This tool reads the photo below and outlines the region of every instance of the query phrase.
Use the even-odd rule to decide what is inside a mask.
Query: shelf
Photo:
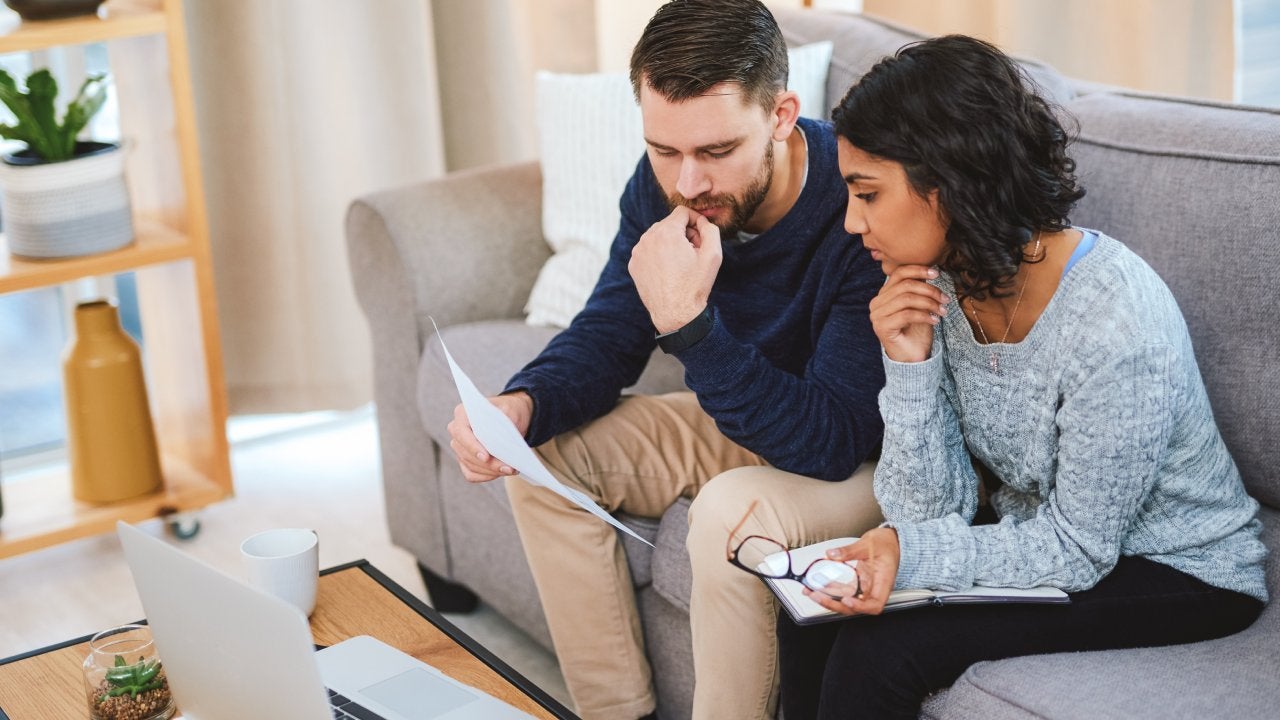
[[[0,295],[56,286],[81,279],[136,271],[139,315],[147,343],[145,360],[148,395],[165,477],[165,490],[149,496],[101,507],[74,502],[66,468],[4,485],[5,516],[0,519],[0,558],[112,531],[117,520],[134,522],[200,508],[233,495],[233,483],[226,432],[227,404],[202,177],[200,172],[184,13],[181,0],[108,0],[97,14],[57,20],[24,22],[14,13],[0,8],[0,54],[109,41],[109,56],[124,135],[136,143],[126,160],[126,177],[134,219],[135,242],[120,250],[73,258],[34,260],[10,256],[5,238],[0,234]]]
[[[3,488],[5,511],[0,521],[0,559],[59,543],[114,531],[117,519],[135,523],[170,513],[195,510],[230,496],[230,491],[171,456],[162,460],[165,477],[165,490],[149,495],[106,505],[90,505],[72,500],[69,470],[64,468],[6,483]]]
[[[5,239],[0,234],[0,294],[33,289],[89,277],[121,273],[145,266],[191,258],[195,249],[190,238],[159,222],[135,218],[135,242],[122,249],[99,254],[69,258],[41,260],[20,258],[9,254]]]
[[[85,44],[123,38],[163,34],[166,30],[166,16],[157,2],[149,2],[112,0],[101,7],[98,14],[44,21],[24,21],[15,13],[6,9],[0,13],[0,53],[11,53],[36,50],[59,46]]]

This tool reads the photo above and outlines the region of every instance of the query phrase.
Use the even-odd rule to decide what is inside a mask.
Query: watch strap
[[[700,314],[680,328],[672,332],[656,335],[657,345],[667,354],[674,354],[682,351],[702,340],[711,330],[713,326],[713,314],[709,304]]]

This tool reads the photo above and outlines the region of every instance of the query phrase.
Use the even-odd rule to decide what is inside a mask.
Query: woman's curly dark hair
[[[1069,226],[1069,212],[1084,193],[1075,176],[1075,162],[1065,153],[1069,137],[1048,103],[1035,92],[1035,85],[1010,58],[988,43],[962,35],[950,35],[904,46],[894,56],[880,61],[850,89],[833,112],[835,132],[860,150],[901,164],[914,191],[922,197],[936,188],[946,224],[947,254],[939,264],[954,277],[958,295],[978,300],[1003,295],[1024,260],[1024,246],[1035,232],[1057,232]]]

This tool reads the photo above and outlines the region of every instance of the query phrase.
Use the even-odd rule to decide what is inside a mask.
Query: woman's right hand
[[[939,277],[937,268],[919,265],[901,265],[894,269],[877,295],[870,303],[870,316],[874,330],[888,357],[894,361],[907,363],[920,362],[928,359],[931,351],[934,328],[946,314],[950,298],[925,281]]]

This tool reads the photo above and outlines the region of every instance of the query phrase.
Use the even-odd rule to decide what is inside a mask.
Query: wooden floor
[[[202,531],[190,541],[175,541],[157,520],[140,526],[229,573],[240,574],[239,542],[250,534],[272,527],[305,527],[317,529],[320,539],[320,565],[324,568],[364,557],[415,595],[427,599],[416,565],[409,554],[390,544],[383,511],[375,425],[370,411],[363,410],[300,429],[279,430],[266,421],[257,421],[262,437],[236,440],[237,426],[232,424],[233,458],[237,496],[201,512]],[[117,538],[113,534],[78,541],[0,561],[0,658],[101,630],[143,617]],[[466,616],[450,615],[449,619],[560,701],[571,707],[555,657],[487,607]],[[25,481],[6,472],[5,484]]]

